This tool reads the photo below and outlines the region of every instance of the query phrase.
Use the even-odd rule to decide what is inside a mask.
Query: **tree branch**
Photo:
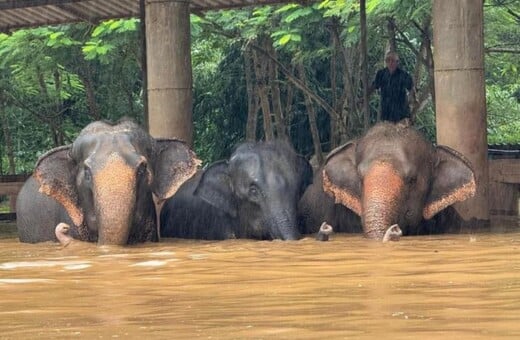
[[[337,113],[324,99],[319,96],[313,91],[306,86],[302,81],[295,76],[281,63],[277,59],[272,56],[266,51],[257,45],[250,42],[250,47],[266,55],[270,59],[278,66],[280,71],[298,88],[305,93],[315,101],[330,115],[336,115]]]
[[[520,49],[498,48],[485,48],[485,52],[488,53],[507,53],[516,54],[520,54]]]
[[[273,62],[279,67],[279,69],[293,84],[295,86],[302,91],[310,96],[317,103],[330,115],[337,115],[336,110],[331,106],[322,98],[313,91],[306,86],[303,82],[295,76],[280,62],[269,53],[259,46],[250,41],[247,41],[247,45],[251,48],[265,55]],[[219,25],[209,20],[205,19],[211,26],[218,28],[218,30],[213,30],[214,33],[217,33],[229,38],[234,39],[239,39],[246,42],[246,39],[240,36],[240,32],[236,32],[235,35],[228,33]]]

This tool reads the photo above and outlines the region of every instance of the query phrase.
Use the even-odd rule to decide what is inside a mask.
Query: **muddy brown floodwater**
[[[0,236],[0,339],[195,339],[477,339],[520,338],[520,232],[404,237],[397,243],[378,243],[365,239],[360,235],[332,235],[330,242],[318,242],[312,236],[296,242],[235,240],[213,242],[170,239],[160,243],[126,247],[71,246],[63,249],[55,243],[21,244],[12,230]]]

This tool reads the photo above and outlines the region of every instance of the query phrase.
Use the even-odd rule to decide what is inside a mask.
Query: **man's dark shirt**
[[[391,75],[387,67],[378,71],[372,86],[376,89],[380,89],[381,101],[381,119],[384,120],[396,122],[404,118],[410,117],[410,111],[407,99],[406,90],[410,91],[413,85],[413,81],[410,75],[406,72],[398,68]]]

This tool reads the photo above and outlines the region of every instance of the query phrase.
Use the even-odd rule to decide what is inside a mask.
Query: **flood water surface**
[[[520,233],[404,237],[400,242],[383,244],[367,240],[360,235],[336,235],[327,243],[308,238],[295,242],[238,240],[212,242],[169,239],[160,243],[126,247],[71,246],[63,249],[55,243],[20,244],[15,234],[0,239],[0,339],[71,339],[78,338],[101,339],[125,338],[184,339],[381,339],[475,339],[520,338]]]

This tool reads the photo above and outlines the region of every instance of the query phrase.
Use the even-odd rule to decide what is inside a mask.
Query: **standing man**
[[[410,75],[405,71],[399,68],[399,57],[396,52],[390,51],[385,54],[385,61],[386,67],[377,71],[375,78],[368,90],[369,97],[376,89],[380,89],[381,105],[381,120],[388,121],[397,122],[403,119],[408,118],[413,123],[415,117],[412,117],[409,105],[409,100],[407,96],[407,91],[411,101],[415,102],[415,93],[413,81]]]

